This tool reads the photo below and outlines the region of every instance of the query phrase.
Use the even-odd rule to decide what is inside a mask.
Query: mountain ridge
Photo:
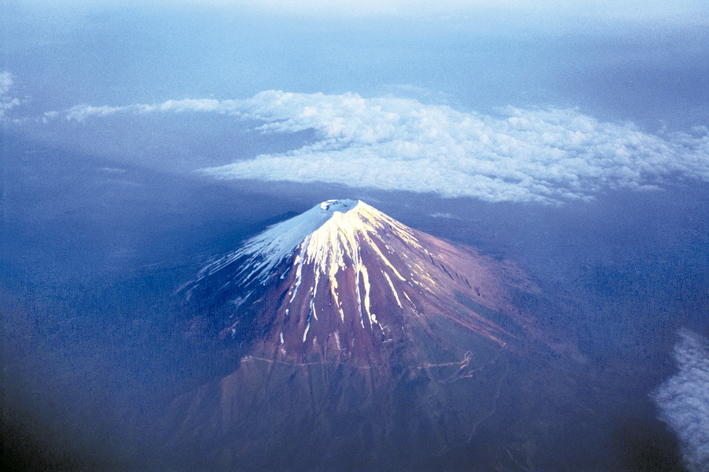
[[[512,362],[521,357],[541,338],[533,316],[515,304],[516,292],[535,294],[540,289],[512,263],[496,261],[473,250],[444,241],[406,226],[360,201],[326,201],[301,215],[269,227],[236,250],[204,267],[183,289],[193,304],[202,302],[204,316],[215,317],[213,335],[234,357],[230,372],[175,400],[166,428],[174,445],[196,445],[206,451],[215,468],[229,469],[252,460],[254,469],[270,468],[285,469],[295,456],[316,467],[329,466],[347,460],[365,467],[385,461],[392,448],[403,448],[415,456],[434,456],[470,440],[495,411]],[[304,451],[320,451],[312,457],[303,457]],[[411,462],[409,457],[395,459],[401,463]]]

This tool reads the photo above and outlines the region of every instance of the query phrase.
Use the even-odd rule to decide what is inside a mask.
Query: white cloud
[[[8,94],[14,84],[12,73],[5,71],[0,72],[0,119],[4,118],[6,112],[20,104],[20,100],[9,96]]]
[[[124,113],[138,114],[195,112],[228,114],[256,123],[254,129],[263,133],[287,134],[310,129],[316,130],[317,141],[286,153],[262,155],[225,166],[203,169],[204,173],[221,179],[254,179],[271,181],[326,182],[361,187],[435,193],[448,197],[468,196],[490,201],[518,201],[556,203],[577,199],[590,200],[600,191],[619,189],[654,191],[661,189],[666,178],[679,177],[709,181],[709,133],[658,135],[644,133],[631,123],[603,123],[572,109],[527,110],[510,107],[493,116],[460,111],[444,105],[426,105],[416,100],[391,97],[366,98],[350,93],[339,95],[285,93],[280,91],[264,91],[247,100],[185,99],[149,105],[139,104],[119,107],[82,105],[69,109],[64,115],[67,120],[83,121],[90,117]]]
[[[64,115],[66,120],[71,121],[83,122],[90,117],[96,116],[100,117],[112,115],[118,113],[132,113],[136,114],[162,112],[171,112],[175,113],[188,112],[199,112],[238,113],[240,101],[226,100],[221,101],[212,99],[183,99],[181,100],[169,100],[163,103],[157,104],[138,104],[123,106],[95,106],[84,104],[75,106],[66,111]],[[58,116],[56,112],[52,112],[52,118]]]
[[[0,73],[0,95],[5,95],[9,91],[13,84],[12,74],[6,71]]]
[[[491,201],[531,201],[555,203],[573,199],[590,199],[599,191],[620,188],[646,190],[660,187],[664,179],[676,175],[709,181],[709,138],[677,135],[666,138],[641,132],[631,124],[602,123],[575,110],[527,110],[507,108],[498,116],[486,116],[454,110],[447,106],[422,104],[414,100],[388,97],[365,99],[357,95],[294,94],[268,90],[240,103],[242,117],[265,121],[258,129],[266,133],[288,133],[315,128],[321,140],[288,153],[263,156],[203,171],[209,175],[224,178],[326,182],[362,187],[437,193],[447,197],[470,196]]]
[[[66,119],[70,121],[77,121],[82,122],[91,116],[107,116],[128,109],[132,107],[118,107],[102,106],[96,107],[88,105],[78,105],[68,110],[66,114]],[[49,117],[46,113],[44,117]]]
[[[684,329],[680,334],[682,338],[675,348],[675,359],[680,369],[679,373],[667,380],[653,395],[655,401],[661,410],[661,417],[677,434],[681,442],[684,459],[689,470],[693,472],[701,472],[709,470],[709,345],[706,339]]]

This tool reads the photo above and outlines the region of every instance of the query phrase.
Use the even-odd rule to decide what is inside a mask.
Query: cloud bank
[[[527,110],[509,107],[492,116],[456,110],[448,106],[424,104],[416,100],[391,97],[366,98],[350,93],[340,95],[306,94],[264,91],[247,100],[171,100],[161,104],[114,107],[76,106],[65,112],[65,119],[78,121],[120,113],[180,113],[193,112],[229,114],[253,124],[253,130],[266,134],[285,134],[314,129],[318,138],[315,142],[285,153],[262,155],[223,166],[203,169],[202,173],[221,179],[253,179],[270,181],[323,182],[359,187],[433,193],[446,197],[473,197],[488,201],[536,202],[557,204],[573,200],[591,200],[600,192],[619,189],[658,190],[670,179],[679,178],[709,181],[709,133],[705,127],[696,127],[692,135],[681,133],[656,135],[643,132],[631,123],[604,123],[572,109]]]
[[[680,370],[679,373],[667,380],[653,395],[655,401],[661,410],[661,419],[673,429],[681,441],[684,460],[689,470],[693,472],[709,471],[709,344],[707,340],[687,330],[680,331],[681,341],[676,345],[674,356]]]

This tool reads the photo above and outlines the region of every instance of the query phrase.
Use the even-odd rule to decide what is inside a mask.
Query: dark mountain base
[[[501,386],[509,371],[508,359],[502,354],[488,363],[474,368],[460,364],[453,366],[431,366],[424,368],[381,369],[322,364],[287,365],[253,357],[245,360],[236,372],[218,382],[212,382],[179,399],[172,410],[172,421],[168,429],[177,435],[170,442],[183,450],[192,451],[185,456],[201,458],[209,469],[291,470],[295,464],[304,470],[315,468],[357,469],[377,467],[413,465],[428,457],[438,456],[456,445],[465,444],[475,433],[478,425],[494,413]]]

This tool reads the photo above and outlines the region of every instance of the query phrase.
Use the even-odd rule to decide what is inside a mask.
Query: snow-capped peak
[[[356,201],[348,199],[344,199],[340,200],[328,200],[319,204],[321,209],[332,213],[339,212],[346,212],[354,208],[359,204],[363,202],[359,201]]]
[[[414,322],[429,312],[438,314],[503,346],[512,335],[476,311],[477,304],[492,312],[507,310],[505,290],[490,277],[493,270],[488,261],[402,224],[361,201],[345,200],[330,200],[319,204],[302,214],[272,226],[248,240],[237,250],[204,268],[191,284],[187,298],[204,280],[203,294],[218,302],[228,299],[234,303],[234,309],[266,313],[266,318],[237,317],[228,329],[233,337],[242,329],[242,336],[250,336],[258,323],[261,335],[273,341],[272,347],[284,356],[299,360],[313,349],[325,357],[327,349],[368,359],[370,354],[377,356],[384,338],[389,339],[402,323]],[[459,296],[469,296],[470,303],[459,301]],[[242,309],[245,299],[251,301]]]
[[[247,259],[237,276],[241,283],[247,284],[256,281],[263,283],[272,275],[274,269],[286,259],[295,253],[300,262],[314,262],[321,273],[328,274],[344,266],[343,256],[347,255],[350,260],[357,257],[359,240],[369,238],[368,234],[387,227],[393,230],[405,239],[415,243],[415,239],[408,228],[361,201],[343,199],[325,201],[299,215],[270,227],[260,234],[246,241],[242,247],[204,268],[199,278],[216,272],[239,259]]]

